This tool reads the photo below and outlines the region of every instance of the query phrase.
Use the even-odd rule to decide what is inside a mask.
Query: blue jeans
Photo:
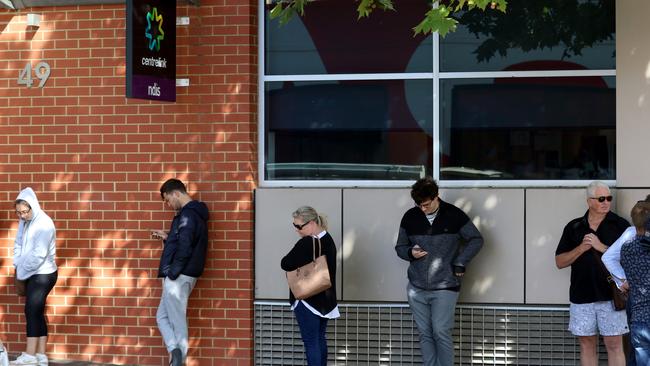
[[[454,291],[444,290],[425,290],[416,288],[409,283],[407,287],[408,302],[419,332],[422,358],[424,366],[448,366],[453,365],[454,354],[452,332],[454,321],[455,306],[459,293]]]
[[[637,366],[634,347],[632,344],[632,339],[631,334],[623,335],[623,341],[628,343],[623,345],[626,352],[626,366]],[[628,290],[628,299],[626,305],[626,313],[630,330],[631,332],[631,321],[632,317],[631,312],[631,303],[632,305],[630,293]]]
[[[636,358],[636,365],[650,365],[650,325],[643,323],[631,323],[631,342],[634,349],[635,354]]]
[[[301,335],[305,348],[308,366],[327,366],[327,350],[326,331],[328,319],[312,313],[300,300],[294,310],[294,313],[300,329]]]

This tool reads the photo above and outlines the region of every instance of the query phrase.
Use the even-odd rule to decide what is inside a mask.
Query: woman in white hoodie
[[[15,202],[15,210],[20,220],[14,246],[14,263],[17,279],[25,281],[25,295],[26,337],[27,335],[26,350],[10,365],[48,365],[48,359],[45,354],[48,334],[45,316],[45,306],[47,297],[57,281],[58,272],[55,261],[56,247],[56,233],[53,221],[40,207],[35,192],[30,188],[25,188],[19,194]]]

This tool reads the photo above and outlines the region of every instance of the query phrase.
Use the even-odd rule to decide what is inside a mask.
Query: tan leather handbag
[[[320,237],[318,240],[318,257],[316,254],[316,239],[312,237],[313,241],[313,260],[310,262],[292,271],[286,272],[286,275],[289,287],[295,298],[299,300],[306,299],[330,288],[331,284],[327,262],[326,255],[321,255],[322,251]]]

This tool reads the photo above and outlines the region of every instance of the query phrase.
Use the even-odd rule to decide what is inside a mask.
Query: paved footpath
[[[49,362],[49,366],[116,366],[118,365],[110,364],[103,364],[84,361],[72,361],[54,360],[50,360]]]
[[[62,360],[50,359],[49,362],[49,366],[117,366],[119,365],[111,364],[97,363],[85,361]],[[10,353],[9,356],[10,361],[15,359],[19,355]],[[127,365],[121,365],[124,366],[129,366]],[[134,364],[130,366],[135,366]]]

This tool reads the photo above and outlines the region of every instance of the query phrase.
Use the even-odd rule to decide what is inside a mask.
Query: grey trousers
[[[416,324],[419,331],[421,351],[424,366],[450,366],[454,364],[454,354],[452,332],[454,321],[455,306],[459,293],[447,290],[438,290],[434,291],[419,289],[409,284],[407,288],[408,301]]]
[[[172,280],[167,277],[163,279],[163,290],[159,307],[156,316],[157,323],[168,353],[179,347],[182,352],[184,360],[187,355],[188,349],[188,328],[186,314],[188,299],[196,283],[197,278],[184,275],[180,275],[176,280]]]

